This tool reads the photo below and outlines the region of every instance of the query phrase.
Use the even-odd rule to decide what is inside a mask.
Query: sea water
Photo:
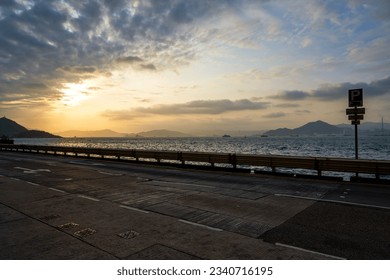
[[[174,151],[189,151],[223,153],[238,153],[258,155],[279,155],[300,156],[321,157],[344,158],[355,159],[355,141],[353,136],[292,136],[290,137],[199,137],[177,138],[145,138],[141,137],[133,138],[78,138],[28,139],[15,139],[15,144],[44,145],[75,147],[106,148],[151,150]],[[359,155],[359,159],[390,160],[390,136],[362,136],[358,138]],[[326,175],[340,176],[347,178],[350,174],[330,172]],[[316,171],[300,170],[299,173],[316,174]],[[258,169],[267,170],[267,168],[257,167],[253,169]],[[297,172],[297,170],[291,170],[291,172]]]

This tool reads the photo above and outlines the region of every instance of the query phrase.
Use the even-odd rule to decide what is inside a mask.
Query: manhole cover
[[[60,217],[60,215],[55,214],[51,214],[40,218],[40,220],[49,221]]]
[[[79,226],[79,224],[71,222],[67,223],[57,226],[59,227],[57,228],[64,229],[68,229],[73,228]]]
[[[116,234],[120,237],[126,239],[131,239],[136,237],[140,234],[138,232],[131,230],[129,231],[127,231],[122,233]]]
[[[97,232],[95,231],[97,230],[94,230],[90,228],[86,228],[86,229],[81,230],[74,233],[74,235],[78,236],[79,237],[83,237],[81,238],[86,237],[92,235]]]

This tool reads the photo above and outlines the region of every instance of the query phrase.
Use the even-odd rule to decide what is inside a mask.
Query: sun
[[[87,99],[88,99],[88,91],[89,85],[85,83],[65,83],[67,84],[63,84],[63,88],[59,89],[63,94],[60,100],[59,101],[60,104],[67,106],[76,107],[74,106],[80,105],[81,102]]]

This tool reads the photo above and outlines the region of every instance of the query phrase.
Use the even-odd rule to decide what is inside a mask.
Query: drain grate
[[[51,215],[47,215],[40,218],[40,220],[48,221],[61,217],[60,215],[56,214],[49,214]]]
[[[126,239],[132,239],[140,235],[139,234],[139,233],[135,231],[131,230],[129,231],[127,231],[122,233],[116,234],[120,237]]]
[[[87,228],[76,232],[74,232],[74,236],[75,235],[82,238],[92,235],[97,232],[95,231],[97,230],[94,230],[90,228]]]
[[[64,229],[69,229],[79,226],[79,224],[71,222],[67,223],[57,226],[59,227],[57,228]]]

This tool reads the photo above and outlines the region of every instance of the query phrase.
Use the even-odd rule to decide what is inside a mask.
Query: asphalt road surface
[[[83,159],[59,156],[0,152],[0,259],[344,259],[390,259],[390,186],[344,182],[336,182],[211,171],[203,171],[94,159]]]

